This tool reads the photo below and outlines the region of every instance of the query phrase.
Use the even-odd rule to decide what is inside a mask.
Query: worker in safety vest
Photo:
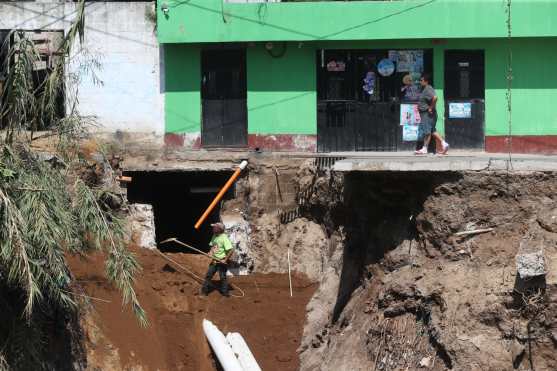
[[[209,254],[213,259],[209,266],[202,289],[202,295],[209,295],[209,287],[212,286],[211,282],[212,278],[218,270],[221,282],[221,287],[220,291],[222,295],[228,297],[229,295],[229,290],[227,280],[227,274],[229,259],[231,257],[233,250],[233,246],[229,238],[225,233],[225,227],[223,223],[215,223],[211,225],[213,233],[213,236],[209,244],[211,249]]]

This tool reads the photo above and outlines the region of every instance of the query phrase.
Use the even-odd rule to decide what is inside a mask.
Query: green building
[[[443,0],[267,2],[219,0],[158,0],[158,40],[164,46],[165,142],[190,148],[235,147],[280,151],[408,151],[415,148],[415,104],[417,83],[421,74],[430,73],[439,99],[437,130],[445,135],[452,147],[492,152],[512,151],[518,153],[557,153],[557,47],[557,0]]]

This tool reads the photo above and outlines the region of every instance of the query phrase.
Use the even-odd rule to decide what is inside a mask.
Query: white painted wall
[[[90,79],[82,81],[79,87],[79,110],[81,114],[96,116],[101,131],[108,132],[123,131],[133,133],[146,133],[160,135],[164,134],[164,94],[162,94],[160,72],[162,63],[153,23],[146,16],[146,9],[153,7],[153,2],[87,2],[86,7],[86,37],[84,46],[88,52],[99,57],[102,67],[98,75],[103,82],[102,86],[94,85]],[[49,30],[67,30],[75,13],[75,2],[0,2],[0,29]],[[70,65],[70,69],[75,70],[76,65]]]

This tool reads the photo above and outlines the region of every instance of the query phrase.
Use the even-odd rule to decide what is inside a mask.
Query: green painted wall
[[[555,63],[557,59],[557,38],[539,38],[524,40],[514,40],[512,44],[512,64],[513,68],[512,95],[512,135],[557,135],[557,116],[554,108],[557,103],[557,75],[555,71]],[[493,40],[487,50],[486,77],[486,100],[488,105],[487,118],[487,135],[504,135],[508,134],[506,89],[507,85],[506,72],[508,50],[506,44]]]
[[[513,75],[512,90],[512,135],[557,135],[557,117],[554,113],[553,107],[557,101],[557,74],[553,73],[555,60],[557,60],[557,38],[537,38],[515,39],[511,42]],[[507,40],[490,39],[486,40],[473,39],[475,40],[451,40],[442,48],[447,49],[485,49],[486,68],[485,72],[486,132],[486,136],[502,136],[508,134],[507,83],[507,77],[509,44]],[[436,77],[442,78],[436,69]],[[442,57],[442,50],[438,57]],[[443,64],[439,63],[442,69]]]
[[[195,133],[200,132],[201,124],[201,101],[200,90],[201,84],[200,79],[201,71],[200,58],[201,60],[200,48],[194,45],[180,44],[169,44],[164,46],[165,106],[165,127],[167,133]]]
[[[269,3],[247,3],[241,4],[227,3],[223,0],[157,0],[157,32],[160,43],[227,42],[256,41],[360,40],[446,38],[490,38],[505,37],[507,33],[506,23],[505,0],[417,0],[383,1],[327,2]],[[513,33],[514,37],[534,37],[557,36],[557,0],[512,0]],[[160,10],[163,4],[167,4],[168,10],[166,15]]]
[[[305,43],[298,49],[298,43],[289,43],[284,58],[271,58],[260,43],[248,47],[247,56],[248,91],[248,133],[267,134],[316,134],[315,51],[322,48],[335,49],[376,48],[381,49],[396,48],[434,48],[434,84],[440,99],[438,106],[440,119],[443,115],[444,50],[449,49],[484,49],[486,60],[486,135],[508,135],[506,81],[508,45],[506,40],[488,39],[448,40],[441,44],[433,45],[430,40],[363,41],[341,42],[319,42]],[[513,118],[512,135],[557,135],[557,117],[554,113],[554,107],[557,101],[557,76],[554,65],[557,58],[557,37],[543,38],[516,39],[512,41],[514,79],[513,84]],[[165,46],[166,106],[166,132],[200,132],[200,47],[183,44],[171,45]],[[441,118],[438,128],[442,131],[443,122]]]
[[[295,134],[316,134],[316,89],[315,50],[309,46],[300,48],[295,44],[287,44],[285,55],[280,58],[274,58],[265,50],[263,45],[259,44],[248,49],[247,55],[248,91],[248,132],[255,134],[278,134],[282,133]],[[282,46],[280,51],[274,51],[274,53],[282,52]]]

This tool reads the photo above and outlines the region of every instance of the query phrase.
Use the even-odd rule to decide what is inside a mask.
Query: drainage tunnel
[[[222,205],[218,204],[198,231],[193,226],[232,174],[227,171],[198,171],[194,172],[176,171],[159,172],[147,171],[129,171],[124,174],[132,177],[132,182],[127,185],[127,195],[130,203],[152,204],[154,213],[156,238],[159,249],[165,252],[193,252],[175,243],[159,244],[163,240],[174,237],[203,251],[209,251],[208,245],[211,238],[211,229],[210,224],[219,221],[220,209]],[[230,188],[223,200],[231,198],[234,193],[234,187]]]

